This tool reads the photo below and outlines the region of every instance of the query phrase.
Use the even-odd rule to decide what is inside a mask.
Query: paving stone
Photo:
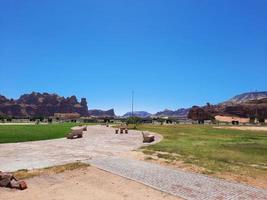
[[[227,181],[200,174],[187,172],[180,170],[176,170],[143,161],[117,157],[96,157],[91,160],[87,161],[92,165],[104,170],[136,181],[152,187],[159,190],[190,200],[212,200],[216,199],[239,200],[248,200],[252,199],[263,200],[267,200],[267,190],[256,188],[246,185]]]
[[[51,166],[64,164],[77,161],[85,160],[95,156],[108,155],[114,155],[119,153],[126,152],[139,148],[143,145],[142,140],[142,136],[140,132],[132,130],[129,131],[129,134],[115,134],[115,129],[104,126],[88,126],[87,130],[84,134],[83,137],[75,140],[69,140],[65,138],[30,142],[0,144],[0,171],[13,171],[21,169],[25,169],[42,168]]]

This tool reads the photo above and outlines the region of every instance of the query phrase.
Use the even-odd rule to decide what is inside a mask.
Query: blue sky
[[[217,103],[243,92],[267,90],[267,0],[217,0],[144,0],[140,1],[132,0],[80,0],[66,1],[52,0],[40,1],[0,0],[0,93],[10,98],[18,98],[21,94],[35,91],[57,93],[64,96],[69,96],[75,94],[78,98],[87,97],[89,108],[97,108],[104,109],[115,108],[117,115],[131,110],[131,91],[135,90],[135,110],[145,110],[153,113],[166,108],[173,109],[205,104],[206,102]]]

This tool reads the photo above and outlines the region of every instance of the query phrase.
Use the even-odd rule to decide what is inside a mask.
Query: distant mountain
[[[39,116],[48,117],[52,116],[56,113],[77,113],[81,116],[88,116],[88,110],[86,98],[82,98],[80,103],[75,96],[68,97],[66,98],[55,94],[43,93],[33,92],[30,94],[25,94],[21,96],[18,100],[9,99],[5,97],[0,95],[0,115],[8,116],[13,117],[34,117]]]
[[[235,96],[229,100],[222,103],[223,104],[238,104],[247,102],[253,100],[259,100],[265,98],[267,98],[267,91],[262,91],[264,92],[253,92],[245,93],[238,95]]]
[[[134,116],[135,116],[143,118],[150,117],[171,117],[186,118],[190,109],[187,109],[183,108],[174,111],[166,109],[163,111],[157,112],[156,114],[152,114],[145,111],[134,111]],[[122,116],[124,117],[128,117],[132,116],[132,112],[127,112],[127,113]]]
[[[145,111],[134,111],[133,114],[134,116],[143,118],[150,117],[152,114]],[[131,117],[132,116],[132,112],[128,112],[122,116],[126,118],[128,117]]]
[[[95,117],[114,117],[116,116],[114,110],[115,109],[112,109],[105,111],[97,109],[93,109],[95,110],[89,110],[88,112],[90,116]]]
[[[175,111],[170,110],[166,109],[163,111],[158,112],[152,116],[161,117],[173,117],[186,118],[190,109],[182,108],[180,109],[179,109]]]
[[[216,105],[212,105],[208,103],[206,106],[201,107],[197,106],[193,106],[190,110],[188,114],[188,118],[196,120],[198,119],[202,120],[211,119],[218,115],[231,116],[235,116],[247,118],[267,118],[267,92],[252,92],[250,93],[245,93],[235,96],[229,100],[222,103]]]

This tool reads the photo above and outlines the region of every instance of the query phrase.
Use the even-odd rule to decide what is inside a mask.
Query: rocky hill
[[[142,111],[134,111],[134,116],[141,117],[141,118],[152,117],[169,117],[182,118],[186,118],[190,109],[181,108],[181,109],[176,110],[174,111],[166,109],[162,111],[158,112],[154,114],[148,113],[150,112]],[[132,112],[127,112],[127,113],[122,116],[126,118],[132,116]]]
[[[56,113],[78,113],[82,116],[89,116],[86,98],[82,98],[80,103],[75,96],[68,97],[66,98],[55,94],[43,93],[33,92],[30,94],[26,94],[22,95],[19,99],[15,100],[6,98],[5,96],[0,96],[0,115],[4,116],[21,117],[29,117],[40,116],[47,117],[52,116]]]
[[[145,111],[134,111],[133,114],[134,116],[144,118],[152,116],[150,115],[152,114]],[[128,117],[131,117],[132,116],[132,112],[128,112],[122,116],[126,118]]]
[[[93,110],[89,110],[88,113],[90,116],[95,117],[114,117],[116,116],[114,110],[115,109],[111,109],[106,111],[95,109]]]
[[[235,104],[239,104],[247,102],[253,100],[259,100],[265,98],[267,98],[267,92],[263,91],[265,92],[255,92],[245,93],[238,95],[235,96],[227,101],[223,102],[222,104],[228,105]]]
[[[267,95],[267,92],[253,92],[251,93],[246,93],[238,95],[225,102],[216,105],[206,104],[208,105],[202,107],[194,106],[191,108],[188,114],[188,118],[190,118],[196,120],[200,119],[201,120],[211,119],[215,117],[217,115],[234,116],[248,118],[258,118],[260,119],[267,118],[267,97],[264,96]]]
[[[161,117],[173,117],[182,118],[186,118],[190,109],[182,108],[174,111],[166,109],[163,111],[158,112],[152,116]]]

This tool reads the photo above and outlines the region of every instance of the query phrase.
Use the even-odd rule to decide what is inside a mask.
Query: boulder
[[[18,189],[23,190],[27,188],[27,185],[25,181],[18,181],[12,174],[8,173],[0,172],[0,187],[6,187]]]

